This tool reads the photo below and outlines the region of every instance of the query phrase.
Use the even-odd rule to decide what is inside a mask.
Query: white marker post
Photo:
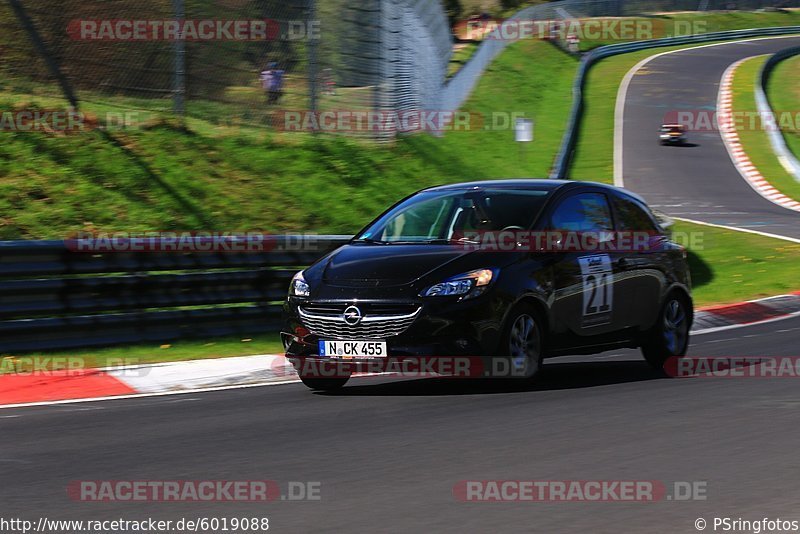
[[[533,120],[521,118],[517,118],[515,124],[515,139],[518,144],[519,142],[520,152],[520,162],[524,164],[525,158],[525,144],[530,143],[534,141],[534,124]]]

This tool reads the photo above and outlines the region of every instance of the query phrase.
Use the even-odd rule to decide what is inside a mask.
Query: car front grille
[[[311,333],[324,338],[341,339],[383,339],[399,335],[408,329],[421,312],[421,307],[407,305],[372,307],[365,307],[364,315],[360,323],[356,325],[350,325],[346,323],[343,314],[347,306],[325,306],[312,305],[299,308],[299,313],[302,323]]]

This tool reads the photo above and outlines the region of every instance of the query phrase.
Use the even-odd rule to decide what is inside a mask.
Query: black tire
[[[521,381],[533,382],[538,379],[541,375],[543,365],[546,335],[545,324],[537,310],[530,304],[523,303],[514,307],[509,313],[501,334],[501,340],[495,358],[504,360],[509,370],[508,377]],[[500,373],[502,377],[506,377],[504,373]]]
[[[349,376],[345,377],[327,378],[299,376],[304,385],[313,390],[320,391],[334,391],[342,388],[349,380]]]
[[[674,292],[669,294],[662,305],[657,322],[648,333],[641,347],[644,358],[654,369],[664,372],[664,364],[671,358],[681,358],[685,356],[689,347],[691,308],[690,301],[682,293]]]

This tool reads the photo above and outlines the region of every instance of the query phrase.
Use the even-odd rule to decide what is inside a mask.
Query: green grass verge
[[[469,131],[453,131],[441,138],[425,135],[404,137],[391,146],[377,146],[335,136],[300,134],[273,134],[249,128],[223,128],[191,121],[187,131],[166,120],[155,120],[144,128],[106,134],[95,130],[62,136],[6,131],[0,144],[0,239],[60,238],[79,230],[127,231],[162,230],[260,230],[276,232],[315,231],[321,233],[352,233],[395,200],[417,189],[441,183],[497,177],[546,177],[564,131],[570,101],[566,98],[578,62],[544,42],[528,41],[513,45],[492,65],[463,109],[500,123],[514,112],[536,120],[536,141],[522,154],[509,127],[486,128],[475,118]],[[28,96],[27,103],[0,93],[0,109],[36,105],[47,107],[46,97]]]
[[[767,95],[773,110],[778,114],[787,116],[793,119],[791,124],[785,123],[782,132],[789,148],[794,154],[800,158],[800,56],[795,56],[779,63],[773,72],[767,86]]]
[[[760,56],[744,61],[736,70],[732,84],[732,110],[735,117],[744,117],[744,120],[733,120],[743,148],[752,162],[768,182],[785,195],[795,199],[800,199],[800,184],[782,165],[774,152],[767,133],[761,120],[750,120],[758,116],[755,95],[756,85],[759,81],[761,69],[769,56]],[[800,113],[795,111],[791,117],[800,117]],[[781,79],[775,79],[775,83],[780,84]]]
[[[800,289],[800,282],[796,276],[797,266],[800,262],[800,245],[777,239],[763,237],[758,235],[677,221],[674,227],[677,240],[689,248],[695,303],[698,307],[737,302],[786,293]]]
[[[228,357],[245,356],[260,354],[283,354],[283,349],[278,334],[271,334],[249,338],[225,337],[203,340],[186,340],[163,344],[140,344],[94,349],[75,349],[52,351],[39,351],[25,354],[26,357],[39,356],[46,358],[80,358],[83,368],[96,368],[112,366],[145,364]],[[0,363],[0,374],[13,372],[13,358],[21,354],[0,354],[0,358],[10,358]]]

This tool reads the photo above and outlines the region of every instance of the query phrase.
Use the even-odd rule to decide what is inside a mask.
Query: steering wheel
[[[508,226],[504,228],[501,232],[510,231],[514,230],[514,231],[518,230],[520,231],[524,231],[524,228],[520,226],[512,225],[513,226]]]

